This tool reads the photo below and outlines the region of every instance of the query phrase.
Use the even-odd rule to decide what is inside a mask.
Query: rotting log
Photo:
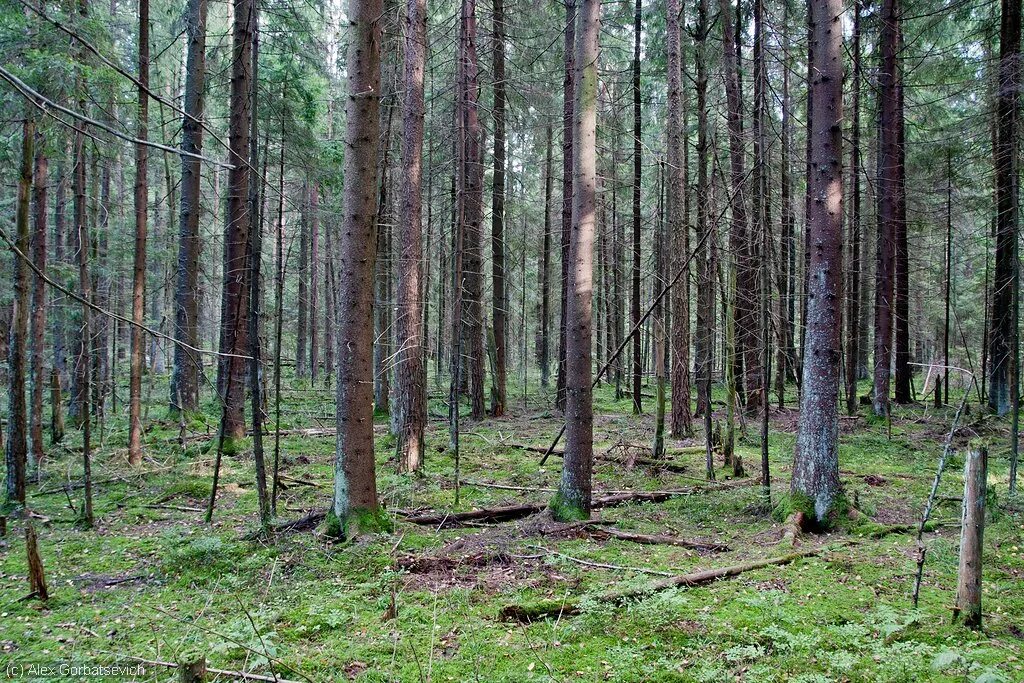
[[[644,534],[605,527],[595,527],[587,529],[590,534],[599,538],[610,538],[648,545],[668,545],[696,550],[700,550],[712,552],[725,552],[730,550],[728,545],[713,542],[695,541],[681,538],[676,536],[660,534]]]

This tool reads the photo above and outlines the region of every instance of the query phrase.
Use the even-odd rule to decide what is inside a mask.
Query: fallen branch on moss
[[[686,588],[706,585],[722,579],[734,577],[746,572],[770,566],[786,565],[800,559],[829,552],[839,546],[823,546],[803,550],[776,557],[757,560],[715,569],[706,570],[668,577],[638,588],[608,591],[594,596],[595,602],[619,605],[633,598],[671,588]],[[498,616],[501,620],[525,623],[552,617],[577,615],[582,611],[581,602],[554,600],[548,600],[524,605],[516,604],[508,605],[500,609]],[[840,545],[850,545],[849,541]]]
[[[648,545],[668,545],[696,550],[700,550],[712,552],[725,552],[731,549],[727,545],[713,542],[693,541],[675,536],[658,534],[644,534],[605,527],[588,528],[588,532],[598,538],[610,538]]]

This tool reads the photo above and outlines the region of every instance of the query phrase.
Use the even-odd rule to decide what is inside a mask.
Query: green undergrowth
[[[599,539],[588,534],[540,535],[535,519],[458,528],[421,527],[402,521],[401,510],[457,511],[531,501],[551,503],[562,460],[516,446],[546,447],[560,426],[553,393],[531,379],[524,407],[522,386],[509,386],[509,417],[473,422],[464,408],[458,501],[442,388],[432,382],[425,464],[421,473],[399,475],[385,415],[376,419],[378,488],[384,512],[358,524],[370,532],[340,544],[328,536],[329,525],[259,540],[250,441],[224,457],[213,525],[201,523],[212,480],[213,453],[198,448],[216,435],[213,405],[188,420],[191,441],[181,450],[176,419],[157,423],[146,432],[146,461],[139,472],[126,466],[123,417],[108,416],[106,436],[94,454],[96,528],[86,531],[73,525],[82,492],[60,488],[80,476],[79,434],[70,430],[65,448],[51,448],[42,483],[29,487],[36,528],[51,595],[46,605],[22,599],[28,591],[21,518],[12,518],[0,559],[0,664],[31,661],[107,661],[129,656],[175,662],[205,655],[213,667],[312,681],[689,681],[810,682],[1017,681],[1024,679],[1024,501],[1007,497],[1007,459],[1002,449],[991,449],[989,484],[1002,511],[991,516],[985,536],[984,631],[977,634],[951,622],[955,588],[963,458],[952,456],[927,535],[927,559],[919,607],[912,608],[915,534],[892,529],[917,523],[954,409],[897,407],[889,440],[886,426],[869,424],[864,415],[842,423],[841,467],[845,496],[861,515],[822,534],[801,536],[798,549],[828,544],[830,551],[786,565],[759,569],[711,585],[644,592],[663,576],[720,567],[793,552],[780,544],[796,425],[794,411],[775,412],[769,442],[774,515],[765,511],[759,485],[598,510],[594,514],[624,530],[725,544],[724,553]],[[283,435],[278,522],[331,505],[334,437]],[[670,458],[688,468],[679,474],[598,459],[594,471],[595,496],[611,491],[688,489],[704,482],[703,454],[680,450],[703,439],[666,440]],[[645,415],[633,417],[630,398],[615,399],[613,384],[596,389],[595,453],[651,443],[653,403],[645,398]],[[333,427],[331,390],[287,381],[284,412],[282,428]],[[526,624],[498,620],[502,605],[573,602],[580,614]],[[760,476],[756,420],[750,417],[736,444],[751,477]],[[474,562],[427,572],[400,569],[402,558],[477,558]],[[617,605],[594,596],[636,588],[640,596]],[[1006,423],[987,420],[985,437],[997,442]],[[159,668],[140,680],[175,680],[174,672]],[[718,481],[731,475],[717,457]],[[263,440],[271,463],[273,438]],[[167,409],[153,401],[151,416]]]

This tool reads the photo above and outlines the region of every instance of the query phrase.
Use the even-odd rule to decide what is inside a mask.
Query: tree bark
[[[555,517],[560,521],[589,518],[591,506],[591,477],[593,462],[593,424],[591,342],[593,258],[596,198],[596,136],[600,15],[600,0],[583,0],[575,64],[575,105],[572,198],[572,228],[569,256],[571,266],[566,324],[566,446],[559,490],[551,506]]]
[[[297,318],[295,362],[295,377],[299,379],[308,377],[307,358],[307,344],[309,337],[309,255],[310,239],[309,235],[310,209],[310,202],[309,182],[308,177],[302,187],[302,205],[300,220],[299,253],[297,297],[298,310]]]
[[[14,293],[7,353],[8,375],[7,439],[5,443],[6,495],[8,503],[24,505],[28,448],[28,419],[25,392],[25,380],[28,373],[27,344],[31,282],[28,258],[30,253],[30,200],[33,176],[33,151],[35,132],[35,120],[27,117],[23,124],[22,150],[16,200],[16,244],[20,254],[12,255]]]
[[[819,524],[828,524],[842,494],[839,476],[838,447],[838,392],[842,295],[842,82],[843,78],[841,16],[842,0],[812,0],[810,4],[811,66],[814,76],[810,84],[809,105],[811,112],[811,184],[808,188],[810,213],[808,218],[810,250],[809,257],[807,314],[800,415],[791,489],[792,495],[804,498],[814,509],[804,511],[814,516]]]
[[[982,623],[982,561],[986,506],[988,454],[986,448],[969,450],[965,461],[964,490],[962,505],[961,534],[956,601],[954,616],[961,619],[966,627],[980,630]]]
[[[570,239],[572,215],[572,206],[574,118],[575,66],[577,0],[565,0],[566,17],[563,48],[564,56],[563,99],[563,188],[561,219],[561,288],[558,363],[556,390],[556,406],[564,412],[566,404],[566,351],[567,319]]]
[[[405,94],[402,112],[402,183],[403,191],[400,220],[401,239],[396,321],[397,337],[395,422],[397,427],[396,451],[399,471],[412,472],[420,469],[424,456],[424,432],[426,420],[426,376],[424,360],[423,298],[421,289],[423,250],[421,244],[422,222],[422,181],[424,122],[424,72],[426,57],[426,35],[427,25],[426,0],[407,0],[405,20],[406,26],[404,41],[404,78]]]
[[[880,17],[880,42],[881,64],[878,77],[879,119],[876,191],[878,220],[876,262],[874,388],[873,409],[875,416],[884,417],[889,414],[889,400],[895,307],[894,302],[896,269],[897,211],[897,172],[899,152],[898,117],[898,87],[897,60],[899,23],[898,0],[883,0]]]
[[[339,235],[337,324],[338,328],[337,355],[336,424],[337,433],[332,513],[328,531],[335,536],[346,538],[372,529],[374,521],[379,518],[373,442],[373,278],[376,255],[376,200],[379,134],[380,76],[382,29],[380,19],[383,9],[381,0],[350,0],[348,14],[351,26],[347,60],[348,80],[346,115],[343,203],[345,210]]]
[[[850,182],[851,209],[849,219],[849,262],[846,298],[847,305],[846,316],[845,386],[847,415],[856,415],[858,408],[857,384],[859,375],[861,312],[861,187],[860,183],[861,163],[860,136],[860,91],[862,79],[861,50],[861,24],[862,0],[854,0],[853,28],[851,53],[853,74],[851,113]]]
[[[204,115],[206,57],[206,32],[208,0],[190,0],[186,9],[187,55],[181,149],[188,154],[181,154],[181,177],[179,235],[176,271],[175,310],[174,336],[195,348],[198,342],[198,322],[200,298],[199,283],[199,261],[202,248],[202,239],[200,234],[202,165],[194,155],[202,154],[203,144],[202,122]],[[199,404],[199,378],[202,371],[201,358],[194,352],[180,344],[175,344],[173,370],[169,389],[171,410],[195,411]]]
[[[695,63],[696,71],[696,99],[698,123],[698,134],[696,151],[698,172],[696,196],[697,200],[697,223],[696,230],[700,245],[697,259],[700,269],[698,277],[698,302],[695,345],[695,374],[698,379],[697,404],[697,415],[705,415],[705,435],[710,441],[710,393],[713,368],[715,313],[715,267],[712,230],[709,213],[710,209],[708,164],[710,160],[707,94],[708,79],[706,54],[708,33],[710,32],[708,0],[699,0],[695,31],[697,44]]]
[[[34,275],[32,279],[31,310],[31,369],[30,448],[28,455],[29,468],[39,473],[45,456],[43,441],[44,396],[49,380],[44,366],[47,298],[46,286],[42,276]],[[47,267],[48,158],[44,147],[45,139],[42,133],[36,132],[33,189],[34,223],[30,243],[32,261],[39,272],[46,273]]]
[[[549,122],[545,130],[546,147],[544,173],[544,208],[543,231],[538,269],[538,287],[540,295],[537,314],[536,355],[541,375],[541,387],[548,387],[550,379],[550,339],[549,328],[551,317],[550,309],[551,289],[551,244],[552,230],[551,211],[553,180],[553,162],[552,127]]]
[[[135,151],[136,171],[134,192],[135,228],[132,298],[132,321],[129,390],[129,437],[128,460],[131,465],[138,466],[142,461],[142,407],[141,403],[142,377],[145,354],[145,338],[142,328],[145,316],[145,293],[148,208],[148,148],[146,144],[148,133],[149,38],[149,0],[139,0],[139,6],[138,85],[137,98],[137,142]]]
[[[996,241],[994,276],[992,286],[990,323],[988,336],[989,378],[988,406],[1000,416],[1009,411],[1017,393],[1011,378],[1011,367],[1018,345],[1014,312],[1019,275],[1017,266],[1019,218],[1019,152],[1018,148],[1019,90],[1021,86],[1020,44],[1021,22],[1021,0],[1002,0],[995,153],[996,201],[995,237]]]
[[[320,253],[319,189],[315,179],[309,186],[310,251],[309,258],[309,310],[308,314],[309,334],[309,374],[311,382],[316,382],[318,376],[320,347],[318,326],[319,308],[319,270]]]
[[[491,386],[491,416],[496,417],[503,416],[506,407],[506,330],[507,300],[505,282],[505,258],[504,215],[505,211],[506,153],[505,112],[506,108],[505,59],[505,20],[503,0],[493,0],[493,33],[492,40],[493,60],[494,98],[492,111],[494,130],[492,193],[492,218],[491,235],[492,257],[492,313],[494,348],[494,371]]]
[[[247,335],[245,322],[248,314],[248,274],[246,268],[246,255],[250,226],[248,203],[250,172],[246,163],[250,155],[250,119],[252,115],[249,92],[252,81],[252,36],[255,29],[253,0],[232,0],[234,13],[229,128],[229,146],[232,166],[228,174],[227,220],[224,235],[223,279],[219,348],[221,355],[218,366],[218,391],[224,404],[222,415],[225,436],[232,442],[230,450],[234,449],[234,441],[245,436],[244,399],[246,376]]]
[[[684,155],[683,97],[681,27],[683,20],[681,16],[682,9],[680,0],[667,0],[667,80],[668,92],[666,205],[667,239],[671,247],[672,272],[684,269],[681,279],[672,290],[670,298],[672,336],[671,347],[671,388],[672,392],[670,434],[677,439],[687,436],[692,432],[690,385],[690,347],[689,258],[690,245],[688,217],[685,216],[687,167]]]
[[[640,265],[641,255],[641,205],[642,149],[641,131],[642,123],[641,94],[641,72],[640,57],[642,26],[642,7],[641,0],[636,0],[634,12],[634,46],[632,70],[633,118],[632,236],[632,272],[630,308],[631,329],[636,328],[640,320],[640,305],[641,283]],[[642,381],[641,334],[633,334],[632,345],[632,407],[634,415],[642,413]]]

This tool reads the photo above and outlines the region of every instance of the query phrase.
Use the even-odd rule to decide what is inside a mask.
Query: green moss
[[[346,540],[362,535],[381,533],[391,533],[394,529],[393,521],[382,508],[351,508],[344,519],[338,517],[333,508],[329,509],[325,521],[324,532],[327,536],[340,540]]]
[[[589,519],[590,515],[584,508],[581,502],[572,500],[565,496],[560,491],[553,496],[549,505],[553,518],[557,521],[564,522],[579,521]]]
[[[223,443],[223,454],[226,456],[233,456],[241,454],[245,449],[245,439],[226,436],[225,435]]]
[[[773,517],[780,522],[786,520],[795,513],[803,513],[806,519],[808,528],[813,531],[825,531],[840,526],[847,517],[849,505],[845,495],[839,494],[826,514],[824,520],[818,520],[814,500],[802,492],[790,492],[781,497],[773,512]]]

